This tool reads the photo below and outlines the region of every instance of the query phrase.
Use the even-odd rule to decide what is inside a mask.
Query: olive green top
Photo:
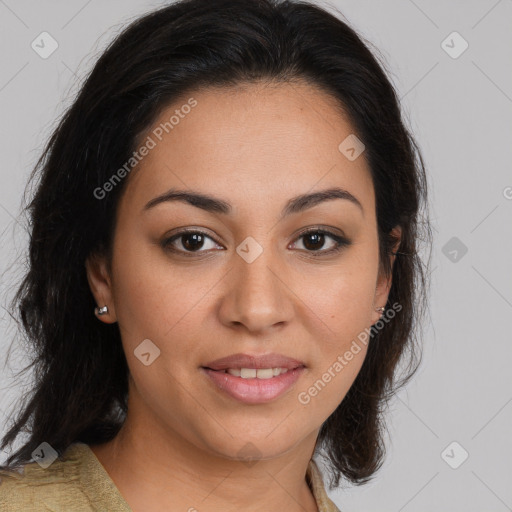
[[[94,453],[87,444],[78,442],[70,445],[62,456],[45,469],[37,461],[26,464],[21,471],[0,471],[0,512],[88,512],[92,511],[117,512],[133,512]],[[316,501],[319,512],[341,512],[327,496],[321,474],[314,460],[312,458],[307,467],[306,480]]]

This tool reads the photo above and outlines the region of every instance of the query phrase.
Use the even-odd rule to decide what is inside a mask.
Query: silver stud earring
[[[108,308],[106,305],[100,308],[98,307],[95,308],[95,311],[96,315],[100,316],[108,313]]]
[[[385,309],[385,307],[379,307],[374,310],[377,311],[381,313],[383,313]]]

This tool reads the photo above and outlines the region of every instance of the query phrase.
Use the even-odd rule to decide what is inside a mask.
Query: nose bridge
[[[236,265],[237,269],[237,286],[249,293],[254,297],[261,295],[262,297],[267,295],[272,296],[279,292],[276,289],[276,281],[275,272],[271,270],[276,264],[272,249],[267,247],[253,261],[249,262],[238,256],[239,260]]]
[[[263,330],[277,323],[288,320],[291,309],[284,284],[278,277],[280,265],[277,252],[269,246],[271,237],[265,237],[265,246],[248,237],[237,247],[237,251],[234,255],[234,265],[229,290],[229,307],[225,311],[228,316],[227,320],[243,324],[251,330]]]

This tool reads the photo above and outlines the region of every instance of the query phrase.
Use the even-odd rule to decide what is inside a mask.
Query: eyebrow
[[[150,200],[145,206],[143,210],[146,211],[162,203],[176,201],[181,201],[202,209],[208,212],[229,215],[232,211],[232,206],[227,201],[208,195],[194,191],[190,191],[171,189],[163,194]],[[286,204],[281,213],[281,219],[289,215],[301,212],[311,208],[323,202],[337,199],[346,200],[357,206],[364,215],[364,210],[361,203],[356,197],[346,190],[336,187],[312,193],[300,195],[290,199]]]

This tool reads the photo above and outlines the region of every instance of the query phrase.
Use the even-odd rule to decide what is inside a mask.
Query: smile
[[[276,399],[290,389],[305,371],[305,367],[302,366],[297,368],[289,370],[284,368],[269,368],[261,369],[243,368],[239,369],[237,368],[221,370],[214,370],[201,366],[201,370],[215,386],[216,389],[239,401],[248,404],[255,404],[266,403]]]

